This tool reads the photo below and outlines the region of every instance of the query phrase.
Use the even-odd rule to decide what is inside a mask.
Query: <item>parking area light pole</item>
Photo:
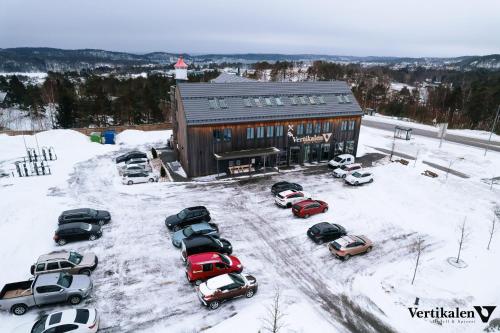
[[[484,156],[486,156],[489,146],[491,142],[492,136],[496,127],[496,124],[500,115],[500,104],[497,109],[497,110],[493,124],[488,141],[485,148]]]

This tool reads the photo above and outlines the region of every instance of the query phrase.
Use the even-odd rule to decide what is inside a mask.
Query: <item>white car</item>
[[[147,172],[151,171],[151,167],[147,164],[131,164],[123,166],[123,167],[120,171],[121,174],[125,173],[136,172],[140,172],[147,171]]]
[[[345,183],[352,185],[358,185],[366,183],[370,183],[373,182],[373,176],[371,173],[363,171],[364,170],[360,170],[352,173],[348,175],[345,179]]]
[[[362,167],[362,165],[358,163],[354,163],[352,164],[344,165],[338,168],[333,171],[333,176],[337,178],[346,178],[347,175],[357,170],[360,170]]]
[[[329,161],[328,165],[332,168],[337,168],[343,165],[346,165],[351,164],[355,162],[355,159],[353,155],[349,154],[342,154],[335,157],[335,158]]]
[[[294,190],[289,190],[278,193],[275,197],[275,202],[278,206],[286,208],[290,208],[294,204],[297,202],[302,201],[307,199],[311,199],[311,194],[307,192]]]
[[[158,181],[159,177],[156,175],[152,173],[145,171],[141,172],[137,172],[127,173],[123,174],[122,179],[122,183],[126,185],[129,185],[141,183],[154,182]]]
[[[99,317],[97,311],[91,307],[87,309],[73,309],[54,312],[43,316],[35,322],[22,325],[18,327],[13,331],[16,333],[53,333],[58,332],[81,333],[94,333],[98,331],[99,321]]]
[[[128,160],[124,165],[125,167],[131,165],[144,165],[148,164],[148,159],[146,158],[135,158]]]

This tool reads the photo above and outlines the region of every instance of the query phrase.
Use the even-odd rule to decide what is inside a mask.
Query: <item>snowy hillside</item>
[[[500,153],[491,152],[484,158],[482,150],[445,142],[440,150],[436,140],[416,136],[410,141],[396,141],[395,152],[419,157],[407,165],[380,158],[380,149],[392,149],[392,133],[362,126],[358,158],[365,163],[376,162],[366,169],[373,173],[375,182],[357,187],[347,187],[341,180],[333,179],[325,165],[306,166],[302,169],[251,180],[177,183],[162,182],[130,186],[122,185],[113,158],[128,149],[164,146],[170,135],[169,131],[148,132],[128,131],[119,134],[116,146],[91,143],[88,137],[70,130],[51,130],[37,135],[38,145],[54,146],[59,159],[51,163],[52,175],[27,178],[0,178],[0,263],[3,268],[0,277],[0,285],[30,278],[29,268],[40,255],[59,249],[52,239],[60,211],[80,207],[88,207],[110,210],[113,220],[103,229],[103,237],[93,242],[76,242],[61,248],[94,253],[99,257],[99,265],[93,275],[94,293],[82,305],[97,308],[101,316],[101,332],[163,332],[254,333],[262,330],[277,286],[282,292],[283,332],[461,332],[480,332],[487,326],[478,319],[467,323],[431,323],[430,319],[412,318],[408,310],[419,296],[421,309],[439,307],[468,309],[475,305],[500,305],[500,267],[500,235],[493,236],[490,251],[486,248],[495,207],[500,207],[500,182],[490,184],[489,179],[500,176]],[[223,237],[232,243],[235,255],[243,262],[244,271],[257,277],[260,289],[252,299],[238,299],[222,304],[220,309],[210,311],[200,305],[194,287],[187,283],[179,250],[173,247],[164,223],[165,217],[179,212],[183,207],[203,205],[208,208]],[[332,256],[327,246],[312,243],[305,234],[309,227],[323,221],[338,223],[354,234],[365,235],[374,242],[373,252],[342,262]],[[298,182],[316,198],[330,203],[330,211],[304,220],[293,217],[290,210],[276,207],[269,191],[272,184],[282,180]],[[24,155],[25,139],[28,146],[37,145],[34,137],[0,135],[0,169],[8,169],[13,160]],[[0,311],[0,332],[7,332],[21,324],[35,320],[39,314],[71,306],[57,305],[32,310],[22,318]],[[462,254],[466,268],[455,268],[446,260],[457,255],[458,226],[466,216],[470,235]],[[414,285],[411,281],[416,255],[413,244],[421,236],[426,243]],[[424,161],[446,166],[469,176],[461,178],[429,166]],[[427,169],[436,172],[439,178],[430,178],[420,174]],[[491,318],[500,318],[498,308]]]

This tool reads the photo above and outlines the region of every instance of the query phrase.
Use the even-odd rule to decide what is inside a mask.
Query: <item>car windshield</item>
[[[285,197],[280,194],[279,194],[276,196],[282,199]]]
[[[333,247],[337,250],[340,250],[341,249],[341,245],[340,244],[336,242],[333,242],[331,243]]]
[[[334,161],[337,162],[341,162],[342,160],[342,158],[338,156],[334,158]]]
[[[346,170],[348,167],[348,165],[344,165],[339,168],[342,170]]]
[[[177,214],[177,217],[181,219],[184,219],[187,215],[187,214],[186,210],[182,210],[181,212]]]
[[[61,273],[57,282],[57,284],[63,287],[67,288],[71,285],[73,278],[71,275],[67,274]]]
[[[98,214],[97,210],[91,209],[89,209],[89,214],[94,217],[96,217]]]
[[[31,333],[41,333],[44,331],[45,327],[45,323],[48,317],[48,315],[43,315],[39,320],[35,322],[31,330]]]
[[[183,229],[183,233],[185,237],[189,237],[194,234],[194,232],[192,228],[190,227],[186,227],[188,228]]]
[[[353,174],[352,172],[352,176],[358,178],[362,177],[360,176],[362,175],[358,172],[354,172]]]
[[[234,274],[232,274],[230,275],[233,281],[239,285],[244,285],[245,283],[243,279],[239,276]]]
[[[312,227],[311,229],[311,233],[314,234],[319,234],[320,232],[319,228],[317,227]]]
[[[83,256],[75,252],[70,252],[70,254],[68,260],[73,263],[77,265],[82,261]]]
[[[230,265],[231,263],[230,259],[225,255],[221,254],[219,254],[219,255],[221,259],[226,265]]]

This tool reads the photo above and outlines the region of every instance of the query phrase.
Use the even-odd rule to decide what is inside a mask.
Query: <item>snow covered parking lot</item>
[[[122,145],[106,146],[90,143],[87,138],[75,132],[57,130],[37,135],[41,144],[54,146],[60,159],[52,164],[53,176],[0,179],[0,262],[3,268],[0,275],[0,285],[28,278],[30,266],[39,255],[57,249],[52,239],[59,213],[67,208],[88,207],[110,210],[112,222],[104,227],[102,238],[94,242],[73,243],[62,247],[83,252],[91,251],[99,255],[99,266],[93,274],[94,293],[83,305],[97,308],[100,313],[102,332],[233,332],[256,332],[261,329],[276,286],[283,292],[286,332],[468,332],[482,330],[485,325],[478,320],[474,323],[437,325],[423,319],[411,318],[408,309],[419,296],[421,308],[485,305],[500,305],[499,267],[500,239],[493,239],[491,249],[487,252],[488,231],[496,205],[500,205],[500,188],[495,184],[492,189],[482,179],[500,176],[500,154],[491,152],[483,159],[481,150],[449,144],[438,150],[437,140],[416,138],[409,142],[398,141],[396,150],[414,156],[418,150],[419,162],[406,166],[383,159],[370,169],[376,181],[359,187],[348,187],[328,173],[326,166],[315,166],[306,170],[247,180],[222,182],[160,183],[125,186],[121,184],[113,159],[126,148],[143,148],[169,137],[166,132],[144,133],[131,131],[120,134],[118,140]],[[163,219],[185,207],[203,204],[208,208],[223,237],[230,241],[246,272],[256,276],[260,290],[252,299],[239,299],[224,303],[217,311],[209,311],[200,305],[193,286],[187,284],[179,250],[173,247]],[[373,252],[343,262],[333,258],[326,245],[316,245],[307,238],[306,231],[311,225],[324,221],[338,223],[354,234],[366,234],[374,243]],[[293,217],[290,210],[277,208],[270,193],[270,185],[281,180],[298,182],[317,199],[328,202],[330,210],[305,220]],[[457,226],[467,216],[472,234],[462,256],[468,267],[459,270],[449,265],[445,259],[457,255]],[[363,128],[361,133],[360,154],[371,153],[373,146],[390,149],[392,141],[385,131]],[[442,171],[435,171],[441,176],[433,179],[420,175],[428,166],[421,163],[422,158],[445,166],[451,160],[457,160],[453,167],[472,176],[466,179],[451,176],[446,180]],[[0,168],[13,158],[21,156],[24,148],[21,137],[0,136]],[[38,314],[70,306],[53,306],[33,310],[21,318],[0,312],[0,331],[8,331],[24,322],[35,319]],[[414,285],[410,285],[415,256],[411,246],[419,235],[424,237],[427,245]],[[500,317],[499,309],[492,318]]]

